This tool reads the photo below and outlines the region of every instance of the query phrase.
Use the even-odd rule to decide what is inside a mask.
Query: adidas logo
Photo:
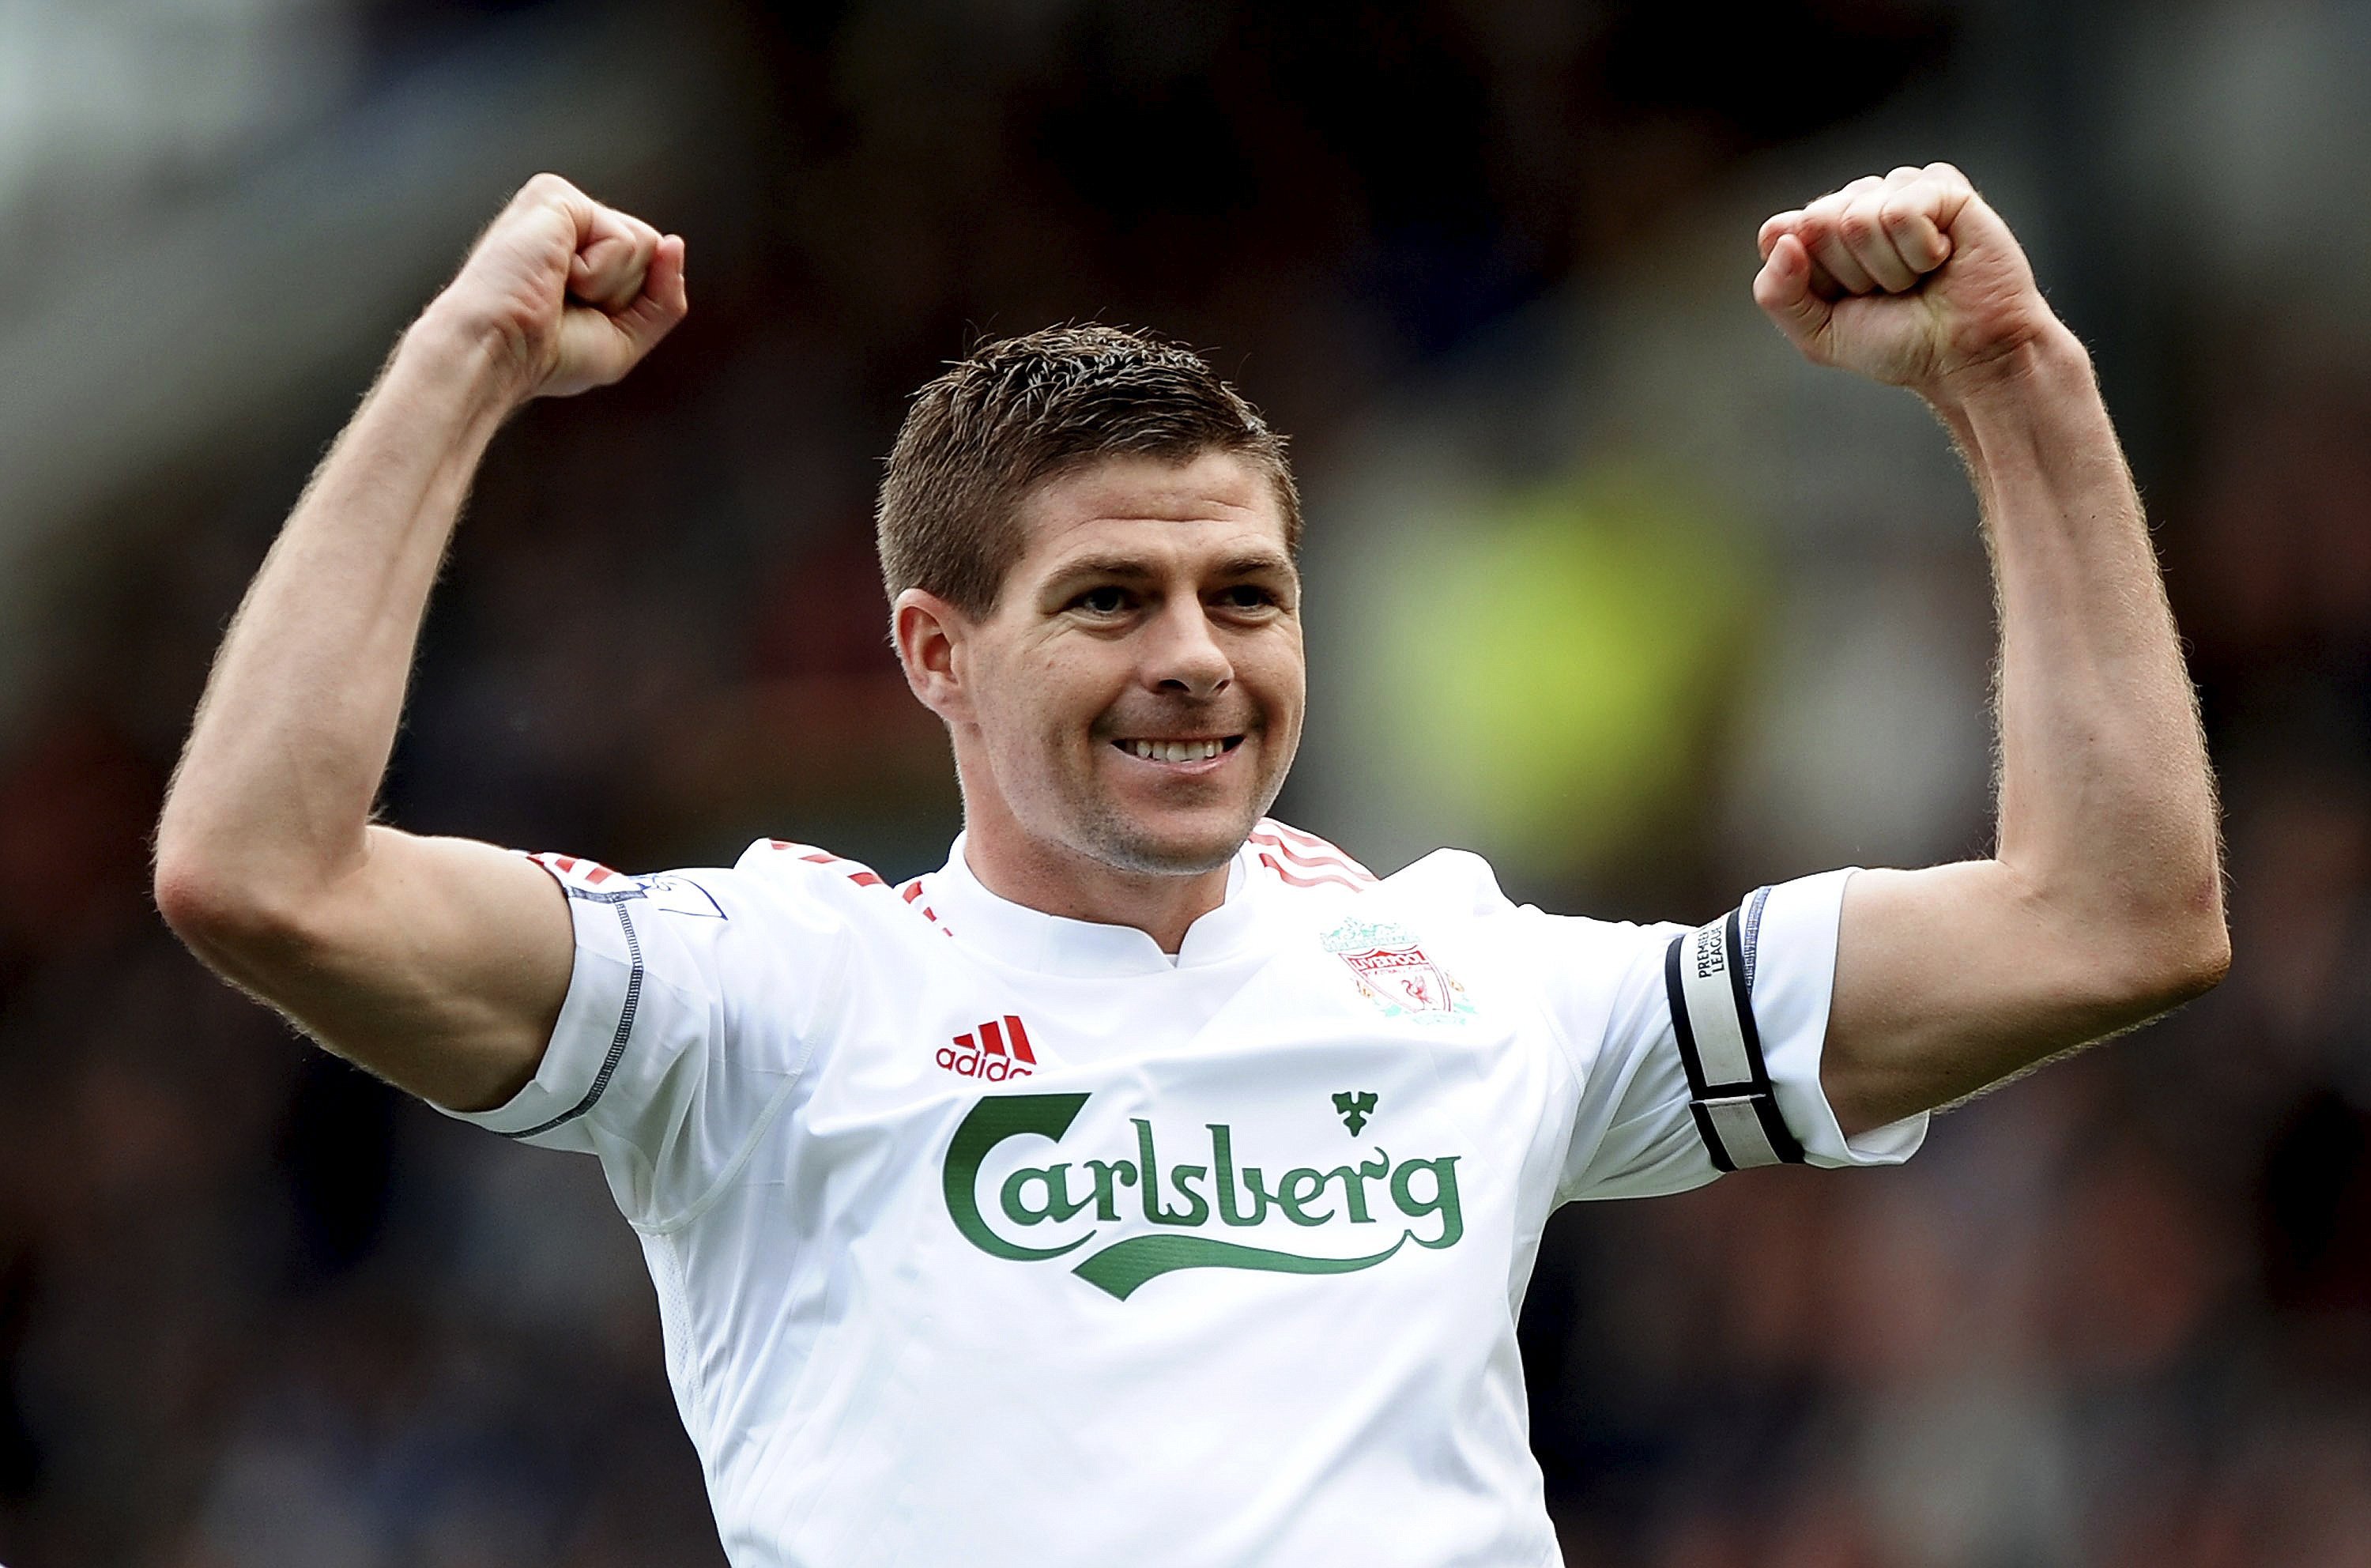
[[[936,1058],[938,1066],[958,1075],[993,1082],[1031,1077],[1036,1061],[1022,1020],[1017,1015],[1004,1015],[1000,1021],[991,1020],[977,1025],[975,1032],[955,1036],[951,1045],[939,1048]]]

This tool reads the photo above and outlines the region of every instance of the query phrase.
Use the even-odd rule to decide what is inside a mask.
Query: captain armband
[[[1675,937],[1666,952],[1665,977],[1675,1036],[1691,1092],[1690,1110],[1714,1164],[1722,1171],[1804,1160],[1803,1148],[1786,1124],[1775,1100],[1751,1003],[1754,942],[1768,889],[1762,889],[1721,920]]]

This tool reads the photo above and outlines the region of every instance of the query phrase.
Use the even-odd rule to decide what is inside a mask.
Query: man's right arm
[[[574,940],[564,897],[549,877],[527,859],[478,842],[415,836],[369,821],[397,728],[422,612],[469,482],[497,427],[527,398],[576,392],[619,378],[685,314],[682,241],[595,202],[556,178],[542,175],[524,188],[481,237],[457,278],[411,328],[285,525],[226,635],[158,826],[156,895],[167,920],[209,965],[287,1013],[326,1045],[416,1094],[457,1110],[500,1105],[533,1077],[570,984]]]

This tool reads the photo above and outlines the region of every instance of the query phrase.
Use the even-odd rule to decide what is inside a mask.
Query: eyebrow
[[[1064,562],[1046,580],[1052,584],[1087,577],[1108,577],[1139,581],[1159,574],[1145,557],[1123,554],[1087,554]],[[1296,569],[1288,556],[1270,551],[1253,551],[1228,558],[1215,569],[1214,575],[1223,578],[1249,577],[1266,573],[1295,574]]]

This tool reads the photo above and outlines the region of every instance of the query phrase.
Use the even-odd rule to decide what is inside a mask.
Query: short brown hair
[[[1186,463],[1209,450],[1237,454],[1266,468],[1273,482],[1290,552],[1298,553],[1301,526],[1298,494],[1279,434],[1195,352],[1140,331],[1099,325],[1067,325],[989,343],[923,386],[914,398],[886,465],[876,512],[877,541],[885,583],[891,599],[908,587],[923,587],[973,617],[993,611],[1006,573],[1024,550],[1019,507],[1034,486],[1076,467],[1110,455],[1148,455]]]

